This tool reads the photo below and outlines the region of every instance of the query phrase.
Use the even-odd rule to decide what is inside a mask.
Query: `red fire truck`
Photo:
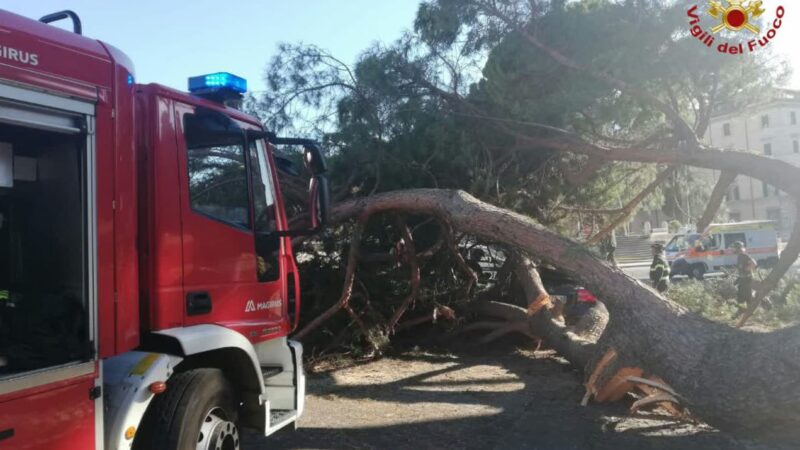
[[[310,140],[278,138],[263,129],[259,121],[229,106],[246,91],[246,81],[224,72],[189,79],[189,94],[154,84],[136,85],[131,61],[113,46],[82,36],[79,17],[67,10],[34,21],[0,10],[0,449],[239,449],[241,426],[266,435],[294,422],[303,411],[305,382],[300,344],[286,338],[296,325],[300,305],[297,269],[291,247],[291,237],[316,231],[325,222],[329,198],[322,151]],[[291,163],[273,152],[281,144],[303,149],[303,160],[310,174],[308,224],[302,229],[288,227],[276,169],[291,173]],[[71,18],[74,32],[47,24]]]

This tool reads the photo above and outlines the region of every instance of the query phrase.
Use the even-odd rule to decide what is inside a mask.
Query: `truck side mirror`
[[[274,145],[293,145],[302,146],[304,151],[303,156],[304,165],[311,175],[308,194],[310,224],[310,228],[289,230],[282,234],[290,236],[298,236],[312,234],[318,231],[328,223],[331,205],[329,183],[326,175],[327,165],[322,151],[315,141],[307,139],[291,138],[280,138],[271,133],[256,131],[248,131],[249,138],[264,138]],[[276,167],[283,172],[292,175],[299,175],[290,160],[275,155]]]
[[[311,179],[309,187],[309,199],[311,223],[311,231],[317,231],[328,223],[330,211],[330,197],[329,184],[327,178],[323,173],[319,175],[314,175]]]
[[[306,168],[310,171],[313,176],[324,174],[327,170],[327,165],[321,150],[314,141],[309,141],[303,145],[304,149],[304,161]]]
[[[310,142],[304,146],[304,161],[306,168],[310,171],[312,175],[309,187],[309,199],[311,223],[312,232],[320,229],[328,222],[330,206],[330,197],[329,184],[326,176],[327,166],[322,152],[314,142]]]

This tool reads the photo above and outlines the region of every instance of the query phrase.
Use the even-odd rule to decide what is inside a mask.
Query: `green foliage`
[[[669,299],[686,307],[690,310],[712,320],[726,323],[731,322],[738,309],[735,299],[725,295],[731,285],[727,287],[716,281],[707,280],[704,282],[691,280],[687,280],[672,285],[668,293]],[[733,293],[735,294],[735,287]]]
[[[463,189],[483,200],[525,214],[566,235],[575,235],[577,216],[570,208],[613,209],[622,207],[654,179],[661,168],[633,163],[605,163],[578,179],[573,178],[591,163],[587,158],[536,146],[522,137],[563,139],[565,149],[584,140],[615,150],[640,146],[654,152],[680,152],[688,129],[698,137],[705,133],[712,110],[742,106],[786,75],[778,60],[767,53],[730,58],[709,50],[689,35],[686,16],[689,1],[633,0],[430,0],[421,4],[412,30],[394,43],[368,46],[352,66],[314,45],[282,44],[265,72],[269,92],[247,98],[247,108],[278,134],[304,134],[321,140],[329,153],[334,198],[339,200],[392,190],[427,187]],[[305,292],[311,291],[316,303],[303,310],[306,318],[315,315],[338,298],[343,271],[340,261],[348,250],[346,226],[305,245],[311,262],[304,265]],[[691,171],[678,170],[675,177],[650,196],[641,207],[664,210],[669,216],[689,222],[701,213],[711,187]],[[408,268],[390,263],[359,266],[360,289],[393,305],[407,293]],[[422,263],[422,303],[458,301],[459,276],[451,257],[439,255]],[[674,289],[675,300],[720,320],[731,315],[733,306],[703,285],[686,283]],[[388,253],[400,239],[390,219],[378,218],[370,222],[362,247],[372,253]],[[422,226],[425,218],[410,219],[419,250],[440,237],[437,226]],[[580,218],[603,223],[609,217],[591,214]],[[354,298],[358,311],[366,310],[365,298]],[[673,109],[682,120],[671,118],[664,110]],[[365,316],[367,323],[379,323],[381,318]],[[331,329],[347,325],[344,316]],[[586,251],[577,245],[570,257]]]
[[[704,281],[682,281],[673,285],[668,292],[669,299],[686,307],[692,311],[715,321],[734,324],[734,318],[741,309],[736,300],[735,275],[717,278],[710,278]],[[786,277],[774,291],[768,296],[769,301],[764,303],[755,313],[749,323],[759,328],[776,329],[800,323],[800,273]]]
[[[259,98],[249,98],[248,108],[262,117],[270,128],[280,133],[311,133],[331,148],[333,181],[339,197],[413,187],[463,188],[478,197],[529,215],[550,226],[569,216],[553,209],[558,205],[612,208],[628,201],[655,176],[632,164],[610,164],[577,185],[564,177],[585,163],[585,158],[554,154],[520,142],[512,133],[549,137],[555,127],[607,145],[631,145],[644,139],[662,138],[659,151],[672,151],[680,132],[653,99],[676,110],[699,136],[704,133],[711,110],[753,98],[785,74],[769,55],[732,58],[708,51],[687,33],[686,2],[589,0],[529,2],[525,0],[434,0],[421,3],[412,32],[390,45],[372,45],[352,67],[317,46],[282,44],[265,73],[270,91]],[[690,171],[681,171],[642,206],[663,209],[667,215],[688,222],[700,213],[711,186]],[[554,53],[581,64],[579,69],[554,62]],[[606,80],[610,76],[626,86],[626,92]],[[531,42],[531,36],[545,44],[547,51]],[[482,72],[473,73],[478,63]]]
[[[714,186],[712,178],[703,172],[683,167],[661,188],[662,202],[661,210],[669,217],[673,217],[679,222],[690,224],[696,223],[704,211]]]

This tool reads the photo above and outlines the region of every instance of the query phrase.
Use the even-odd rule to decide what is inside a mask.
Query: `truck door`
[[[179,104],[176,111],[178,115],[180,166],[182,170],[182,208],[185,314],[185,324],[214,323],[234,329],[256,341],[287,333],[289,327],[281,294],[281,241],[274,233],[277,227],[273,185],[270,180],[268,162],[263,156],[263,143],[247,140],[244,131],[249,125],[231,119],[218,112]]]
[[[99,373],[96,352],[96,314],[94,252],[94,138],[92,134],[94,105],[0,84],[0,448],[19,449],[94,449],[102,420],[99,393]]]

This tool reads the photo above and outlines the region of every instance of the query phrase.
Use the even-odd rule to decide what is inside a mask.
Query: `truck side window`
[[[703,251],[709,251],[718,249],[719,243],[718,235],[711,235],[703,239],[702,243]]]
[[[254,225],[257,261],[257,275],[259,282],[278,280],[280,274],[278,262],[278,251],[280,247],[280,238],[275,234],[276,228],[276,221],[275,198],[268,162],[265,158],[263,141],[257,140],[249,143],[249,162],[251,169],[251,175],[253,194]]]
[[[219,132],[209,125],[203,117],[186,113],[184,122],[189,178],[189,196],[191,208],[197,212],[210,217],[236,226],[249,228],[250,222],[247,172],[245,164],[244,143],[243,135],[239,133]]]
[[[733,244],[738,241],[746,244],[746,237],[745,233],[727,233],[723,236],[725,236],[725,245],[726,249],[732,248]]]
[[[675,236],[666,247],[666,251],[674,252],[686,250],[686,240],[684,236]]]

